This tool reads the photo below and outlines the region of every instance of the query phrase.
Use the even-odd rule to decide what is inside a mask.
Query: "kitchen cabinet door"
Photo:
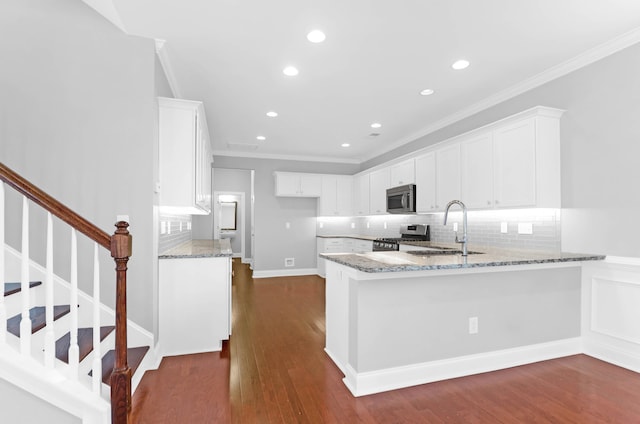
[[[497,129],[494,133],[495,185],[495,205],[502,208],[511,207],[536,206],[536,144],[535,117],[520,122]]]
[[[416,208],[418,213],[436,212],[436,169],[435,152],[430,152],[415,159],[416,191]]]
[[[369,198],[370,196],[370,187],[369,174],[364,174],[353,177],[353,184],[354,204],[353,202],[354,213],[358,216],[365,216],[370,214]]]
[[[330,175],[322,175],[322,187],[321,194],[318,205],[318,216],[348,216],[352,215],[352,205],[353,195],[352,179],[350,176]]]
[[[390,168],[384,168],[370,173],[370,214],[386,214],[386,191],[390,186]]]
[[[414,159],[390,166],[390,186],[392,187],[410,184],[414,184],[416,180],[415,175],[415,163]]]
[[[448,202],[455,199],[460,200],[460,144],[455,144],[436,151],[436,210],[444,210]]]
[[[493,143],[492,132],[473,137],[461,143],[461,200],[468,208],[479,209],[484,209],[493,207],[494,196],[493,191],[494,180],[493,173]]]
[[[165,213],[192,214],[210,214],[211,202],[211,167],[212,159],[210,143],[203,106],[201,102],[168,98],[158,98],[159,106],[159,149],[160,207]]]
[[[322,176],[318,174],[312,174],[285,172],[275,172],[275,195],[282,197],[320,197],[322,192]]]

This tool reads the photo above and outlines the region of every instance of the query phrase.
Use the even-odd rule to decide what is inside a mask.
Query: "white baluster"
[[[53,259],[53,242],[52,215],[48,212],[47,223],[46,258],[46,266],[45,289],[46,293],[45,304],[46,322],[45,345],[45,366],[48,368],[54,368],[55,350],[54,313]]]
[[[94,269],[93,292],[93,346],[94,356],[92,368],[92,372],[93,392],[99,395],[101,393],[102,375],[102,361],[100,329],[100,286],[99,273],[98,244],[94,242]]]
[[[21,353],[24,355],[30,355],[31,349],[31,339],[32,325],[30,317],[30,301],[29,278],[29,208],[27,198],[23,196],[22,232],[22,245],[21,268],[21,289],[22,309],[20,327],[20,341]]]
[[[78,339],[78,292],[77,269],[77,243],[76,230],[72,228],[71,231],[71,266],[70,281],[71,285],[70,302],[70,316],[71,320],[70,333],[70,344],[68,352],[69,365],[70,369],[70,378],[77,381],[78,375],[79,354]]]
[[[0,347],[6,343],[6,324],[7,319],[6,312],[6,307],[4,301],[5,266],[5,255],[4,232],[4,183],[0,182],[0,284],[2,284],[2,293],[0,293],[0,321],[1,325],[0,332]]]

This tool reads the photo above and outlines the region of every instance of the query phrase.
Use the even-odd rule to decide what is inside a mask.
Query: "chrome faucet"
[[[463,236],[461,240],[458,239],[458,235],[456,230],[455,238],[455,242],[462,244],[462,256],[466,257],[468,253],[467,246],[467,209],[464,203],[459,200],[451,200],[447,205],[445,209],[444,220],[443,226],[447,224],[447,219],[449,210],[452,205],[457,204],[462,208],[463,214]]]

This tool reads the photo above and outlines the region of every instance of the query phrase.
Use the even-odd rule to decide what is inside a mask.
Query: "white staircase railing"
[[[0,282],[3,288],[0,299],[0,349],[12,344],[19,346],[19,354],[35,361],[51,373],[62,372],[71,383],[80,383],[97,398],[102,398],[102,354],[100,286],[99,246],[108,249],[116,264],[115,364],[111,379],[111,417],[114,424],[128,424],[131,404],[131,371],[127,363],[126,265],[131,253],[131,241],[126,222],[117,222],[117,232],[110,236],[51,197],[5,166],[0,162]],[[19,341],[14,343],[13,335],[7,335],[8,310],[4,292],[4,285],[6,281],[6,210],[5,184],[16,190],[21,195],[22,209],[20,263],[20,306]],[[71,227],[70,266],[70,287],[68,291],[69,316],[64,320],[70,322],[62,327],[55,319],[57,301],[66,293],[55,291],[54,265],[53,214]],[[44,305],[38,304],[42,299],[35,299],[31,293],[31,275],[29,210],[30,200],[47,211],[45,256]],[[94,248],[93,263],[93,296],[91,309],[79,317],[78,260],[77,230],[93,241]],[[92,329],[92,354],[86,358],[91,362],[92,378],[84,375],[86,367],[80,367],[80,348],[78,338],[80,323]],[[69,332],[68,365],[56,360],[56,339]],[[32,336],[32,307],[44,307],[44,331],[36,337]],[[12,212],[11,217],[21,214]]]

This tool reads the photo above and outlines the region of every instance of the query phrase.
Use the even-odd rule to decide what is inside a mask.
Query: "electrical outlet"
[[[322,228],[324,227],[324,223],[322,222],[319,223],[319,228],[323,229]]]
[[[469,334],[477,334],[478,332],[478,317],[470,317],[469,320]]]
[[[383,228],[386,229],[387,229],[387,222],[384,222],[383,224]]]
[[[355,229],[355,225],[356,226],[354,222],[352,222],[351,225],[351,229]]]
[[[292,228],[291,227],[291,226],[290,222],[286,222],[285,224],[285,228],[288,229]]]
[[[508,233],[508,223],[506,222],[501,222],[501,226],[500,229],[501,233],[505,234]]]
[[[284,266],[287,267],[291,267],[295,266],[295,258],[285,258],[284,262]]]
[[[455,222],[453,224],[453,231],[456,232],[458,231],[458,224],[459,223]]]

